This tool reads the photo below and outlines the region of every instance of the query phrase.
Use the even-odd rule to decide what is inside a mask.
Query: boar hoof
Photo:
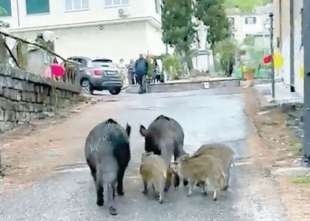
[[[99,199],[97,201],[97,206],[102,207],[104,205],[104,201]]]
[[[229,187],[229,185],[225,185],[222,190],[225,191],[227,191]]]
[[[116,208],[115,208],[111,206],[109,209],[110,216],[111,215],[115,216],[118,215]]]
[[[217,201],[217,192],[215,190],[213,196],[213,201]]]
[[[124,191],[118,191],[118,195],[120,196],[124,196],[125,195]]]

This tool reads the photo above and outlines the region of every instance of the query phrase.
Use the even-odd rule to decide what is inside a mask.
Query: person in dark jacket
[[[137,83],[139,84],[140,88],[139,93],[145,93],[146,91],[146,76],[148,72],[148,63],[146,59],[144,58],[142,54],[140,54],[139,59],[136,61],[135,66],[135,73],[137,77]]]

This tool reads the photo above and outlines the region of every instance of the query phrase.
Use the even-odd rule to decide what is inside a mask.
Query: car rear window
[[[93,65],[93,66],[98,67],[108,67],[106,68],[110,67],[114,67],[113,66],[112,60],[107,59],[103,59],[101,60],[94,60],[92,61]]]

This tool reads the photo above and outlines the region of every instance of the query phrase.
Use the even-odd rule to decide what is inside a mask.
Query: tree
[[[235,60],[236,56],[238,50],[236,42],[233,40],[228,38],[224,40],[217,43],[214,50],[215,50],[215,53],[219,55],[220,59],[220,64],[222,69],[225,73],[225,75],[230,77],[232,75],[233,69],[233,65],[235,64]]]
[[[187,65],[190,70],[192,69],[192,59],[190,53],[192,45],[195,39],[195,26],[192,19],[194,14],[192,0],[181,0],[183,1],[175,0],[164,0],[162,8],[162,22],[163,38],[163,42],[175,48],[177,53],[184,57],[186,61]]]
[[[229,36],[229,23],[226,15],[224,5],[223,7],[224,0],[196,0],[195,12],[195,16],[200,20],[208,27],[208,31],[207,40],[210,45],[212,50],[214,49],[216,43],[225,39]]]
[[[252,11],[255,7],[262,5],[265,5],[269,3],[272,3],[272,0],[250,0],[252,1],[246,0],[225,0],[225,6],[228,8],[238,7],[239,8],[243,11],[248,12]]]

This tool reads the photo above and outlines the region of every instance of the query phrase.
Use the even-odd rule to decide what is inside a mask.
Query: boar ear
[[[128,123],[126,126],[126,132],[128,136],[129,137],[131,133],[131,127]]]
[[[140,134],[144,137],[146,137],[147,133],[147,129],[142,125],[140,127]]]

